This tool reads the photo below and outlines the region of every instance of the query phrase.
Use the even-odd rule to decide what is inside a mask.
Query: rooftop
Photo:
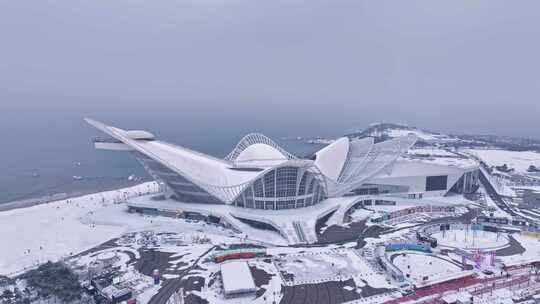
[[[223,282],[223,286],[225,294],[227,295],[245,293],[255,292],[256,290],[255,284],[250,270],[247,262],[243,261],[230,261],[222,263],[220,268]]]

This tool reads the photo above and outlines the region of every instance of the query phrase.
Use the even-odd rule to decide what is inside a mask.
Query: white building
[[[223,286],[224,294],[226,298],[229,298],[256,294],[256,288],[253,277],[246,261],[230,261],[229,262],[225,262],[220,265],[221,274]]]
[[[244,137],[224,159],[218,158],[158,140],[151,133],[144,131],[127,131],[92,120],[86,120],[111,138],[94,140],[96,148],[131,152],[140,162],[153,178],[161,184],[167,201],[139,201],[129,204],[133,209],[175,212],[195,212],[219,218],[234,226],[234,221],[239,220],[250,226],[274,228],[284,236],[296,230],[297,238],[288,242],[313,242],[312,222],[340,208],[348,208],[352,205],[349,201],[344,207],[339,201],[328,199],[358,195],[381,195],[414,198],[445,195],[450,192],[463,193],[475,191],[478,183],[477,166],[455,166],[423,162],[399,158],[416,143],[416,136],[412,134],[377,143],[370,137],[358,139],[342,137],[315,153],[312,159],[301,159],[290,153],[262,134],[250,134]],[[277,223],[287,215],[301,214],[308,223]]]

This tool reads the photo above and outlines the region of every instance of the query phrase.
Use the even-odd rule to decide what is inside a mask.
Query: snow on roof
[[[236,159],[236,161],[242,161],[272,159],[287,159],[285,155],[275,148],[269,145],[261,143],[257,143],[249,146],[240,153]]]
[[[287,156],[277,149],[267,144],[261,143],[256,143],[249,146],[239,153],[237,157],[234,161],[235,166],[240,167],[269,167],[278,165],[288,160]]]
[[[434,147],[426,147],[422,148],[412,147],[407,153],[407,154],[412,155],[427,155],[437,157],[435,156],[444,157],[457,157],[458,155],[452,152],[447,150]]]
[[[421,176],[430,176],[452,174],[461,174],[467,171],[461,168],[442,165],[442,164],[427,163],[427,162],[403,159],[399,159],[390,166],[387,170],[383,170],[374,176],[373,179],[393,177]]]
[[[321,171],[325,175],[333,180],[337,180],[345,163],[349,149],[349,139],[346,137],[342,137],[335,141],[331,144],[323,148],[316,153],[316,157],[315,164]]]
[[[248,182],[257,176],[258,172],[249,171],[231,170],[233,166],[232,162],[217,158],[182,147],[160,141],[135,140],[129,136],[129,131],[106,125],[102,123],[88,119],[86,121],[102,131],[156,160],[175,170],[188,175],[191,179],[196,180],[205,184],[220,187],[224,187],[236,185]]]
[[[420,157],[408,155],[402,155],[399,160],[403,160],[407,161],[423,163],[451,167],[468,170],[471,169],[478,168],[478,164],[475,160],[461,157],[439,157],[435,156],[425,157]]]
[[[226,295],[234,294],[255,292],[256,290],[255,284],[250,270],[247,262],[243,261],[228,261],[230,262],[225,262],[220,266],[223,283],[224,291]]]
[[[159,141],[136,142],[136,144],[146,152],[190,176],[195,179],[214,186],[230,186],[248,182],[256,176],[259,172],[231,170],[232,164],[222,160],[178,146]]]

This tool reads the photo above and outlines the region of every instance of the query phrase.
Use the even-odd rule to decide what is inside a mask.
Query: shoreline
[[[0,203],[0,212],[8,211],[10,210],[26,208],[30,207],[62,200],[65,200],[86,195],[109,191],[117,190],[131,187],[151,181],[149,179],[145,179],[134,181],[123,179],[116,182],[112,182],[105,185],[95,185],[84,190],[77,190],[70,192],[63,192],[20,200],[10,201],[11,202]]]
[[[0,250],[0,275],[12,277],[47,261],[56,261],[82,251],[90,249],[112,238],[117,237],[129,230],[132,225],[145,227],[152,224],[151,221],[129,215],[125,210],[124,200],[157,191],[156,182],[124,181],[120,183],[114,183],[106,185],[109,190],[104,190],[103,184],[98,190],[95,184],[85,188],[84,191],[76,191],[43,197],[38,199],[21,202],[14,202],[3,208],[8,210],[0,212],[0,225],[3,229],[2,239],[3,243],[8,244],[9,250]],[[103,220],[105,216],[104,224],[99,224],[95,222]],[[92,217],[97,213],[101,214],[97,218]],[[119,222],[117,217],[124,219]]]

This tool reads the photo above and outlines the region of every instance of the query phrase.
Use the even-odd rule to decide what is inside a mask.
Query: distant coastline
[[[85,184],[81,187],[73,187],[78,189],[70,190],[30,198],[0,203],[0,212],[16,209],[24,208],[66,199],[102,192],[120,189],[130,187],[150,181],[147,179],[130,180],[123,178],[112,181],[108,180],[106,184],[101,183],[91,184]]]

